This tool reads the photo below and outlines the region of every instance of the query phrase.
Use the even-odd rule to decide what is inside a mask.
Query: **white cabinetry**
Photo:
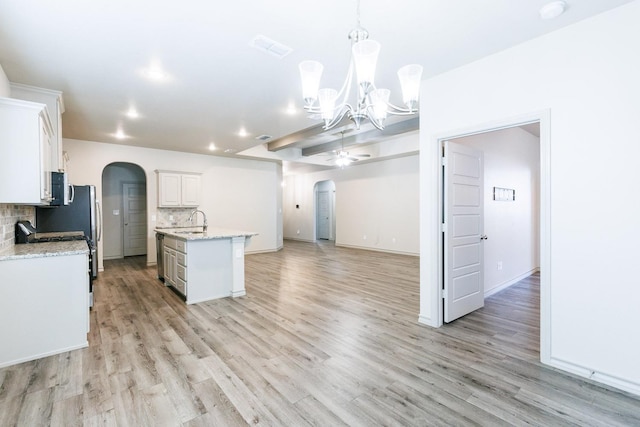
[[[62,115],[64,112],[64,105],[61,91],[46,89],[25,85],[15,83],[11,83],[11,98],[46,104],[50,115],[52,135],[51,140],[51,170],[55,171],[64,170],[65,165],[63,160],[62,141]]]
[[[186,173],[167,171],[160,171],[156,171],[158,178],[158,207],[196,207],[200,204],[201,182],[201,178],[200,174]]]
[[[88,346],[87,335],[89,328],[89,277],[87,273],[88,257],[87,253],[62,256],[46,256],[4,260],[0,261],[0,307],[0,368],[19,363]],[[54,245],[54,243],[43,243],[37,245]]]
[[[165,237],[164,242],[164,252],[165,284],[172,286],[179,292],[186,297],[187,295],[186,247],[186,242],[175,239],[169,237]]]
[[[38,103],[8,98],[0,98],[0,156],[3,160],[3,165],[0,169],[0,203],[27,204],[31,205],[48,204],[51,199],[51,147],[52,129],[46,105]]]

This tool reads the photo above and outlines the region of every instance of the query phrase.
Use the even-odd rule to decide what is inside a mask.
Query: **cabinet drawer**
[[[164,246],[169,248],[176,249],[177,240],[172,238],[166,237],[164,239]]]
[[[178,240],[176,242],[176,249],[181,252],[186,253],[186,241]]]
[[[186,282],[178,278],[174,286],[176,290],[177,290],[182,294],[186,296]]]
[[[178,264],[185,267],[187,266],[186,261],[186,254],[178,252],[177,253],[177,260]]]
[[[184,266],[178,265],[177,268],[177,277],[185,281],[187,280],[187,275],[186,269]]]

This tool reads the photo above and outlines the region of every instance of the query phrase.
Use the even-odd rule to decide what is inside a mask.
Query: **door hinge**
[[[441,232],[444,232],[442,233],[446,232],[447,227],[446,224],[447,223],[442,223],[441,226]]]
[[[442,291],[442,299],[446,299],[446,293],[444,289]]]
[[[442,166],[446,166],[447,164],[447,158],[443,156],[442,158],[441,156],[441,164]]]

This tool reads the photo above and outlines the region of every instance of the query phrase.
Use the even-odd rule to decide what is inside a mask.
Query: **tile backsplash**
[[[158,208],[157,212],[156,227],[164,228],[169,227],[187,227],[196,226],[196,222],[200,227],[203,223],[203,219],[202,214],[198,213],[196,218],[195,216],[192,223],[188,220],[191,213],[193,212],[194,208]]]
[[[4,249],[13,245],[15,241],[15,223],[20,220],[30,220],[32,223],[35,222],[35,208],[31,206],[0,204],[0,250]]]

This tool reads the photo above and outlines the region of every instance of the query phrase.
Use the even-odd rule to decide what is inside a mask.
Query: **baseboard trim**
[[[418,323],[428,326],[436,328],[439,327],[433,322],[432,318],[420,314],[418,318]]]
[[[284,240],[290,240],[304,242],[310,243],[314,243],[316,241],[312,240],[299,238],[287,237],[285,237]]]
[[[25,357],[20,358],[13,360],[0,363],[0,368],[2,368],[22,363],[47,357],[54,355],[63,353],[71,351],[88,347],[88,341],[83,342],[83,343],[42,353]]]
[[[281,250],[282,250],[283,246],[280,246],[273,249],[269,249],[250,251],[245,251],[245,255],[259,254],[262,253],[270,253],[277,252]]]
[[[532,270],[528,272],[522,274],[499,285],[498,286],[487,291],[485,291],[484,296],[486,298],[499,292],[507,288],[528,277],[540,271],[539,267],[537,267]]]
[[[353,249],[365,250],[377,252],[388,253],[392,254],[412,256],[418,257],[421,255],[418,253],[409,252],[401,251],[397,251],[385,249],[368,247],[362,246],[351,245],[341,244],[336,243],[335,246],[337,247],[341,247]]]
[[[557,358],[551,357],[549,365],[556,368],[599,383],[616,388],[617,389],[640,396],[640,383],[638,383],[597,371]]]

